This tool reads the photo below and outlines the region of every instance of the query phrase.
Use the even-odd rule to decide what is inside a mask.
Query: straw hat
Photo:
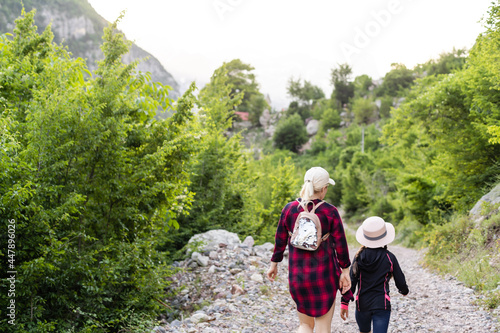
[[[373,216],[366,219],[363,223],[358,229],[356,233],[356,238],[359,243],[367,247],[371,248],[375,248],[382,247],[390,243],[394,240],[395,236],[395,230],[394,226],[390,223],[385,222],[383,219],[377,216]]]

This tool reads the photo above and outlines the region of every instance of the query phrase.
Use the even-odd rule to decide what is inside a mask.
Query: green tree
[[[388,96],[395,97],[399,96],[404,95],[407,89],[412,86],[415,80],[414,72],[406,67],[404,64],[391,63],[391,69],[384,77],[383,82],[378,89],[377,94],[379,96]]]
[[[279,151],[274,154],[262,156],[259,160],[252,161],[249,165],[249,170],[255,192],[253,194],[256,200],[255,210],[259,213],[254,217],[255,221],[247,233],[253,235],[257,243],[273,242],[277,226],[282,210],[287,203],[297,198],[300,178],[288,152]]]
[[[434,59],[430,60],[423,64],[417,66],[415,70],[421,74],[430,75],[449,74],[455,71],[463,69],[466,62],[466,57],[467,53],[465,49],[457,49],[453,48],[452,52],[447,52],[441,53],[438,59]]]
[[[357,124],[367,124],[374,121],[374,112],[376,108],[374,104],[370,99],[366,99],[361,97],[362,98],[357,98],[353,100],[352,107],[352,111],[354,115],[354,119]]]
[[[242,95],[241,102],[236,106],[238,111],[249,112],[249,117],[253,125],[259,125],[259,118],[265,109],[269,107],[263,95],[259,90],[259,86],[256,80],[255,74],[253,72],[255,68],[248,64],[244,63],[239,59],[235,59],[227,63],[225,63],[220,67],[223,67],[228,79],[226,84],[231,87],[231,96],[235,96],[241,93]]]
[[[290,104],[286,114],[291,115],[295,113],[300,114],[303,120],[307,119],[311,116],[311,112],[317,101],[325,97],[323,92],[320,87],[315,86],[310,82],[304,79],[303,83],[301,79],[295,80],[294,81],[293,77],[289,79],[287,89],[288,94],[293,100]]]
[[[235,232],[246,227],[241,225],[250,220],[249,215],[253,213],[248,207],[251,201],[250,194],[250,187],[247,183],[248,178],[245,172],[247,166],[240,135],[226,136],[227,130],[231,128],[233,111],[241,101],[244,92],[235,95],[224,65],[215,70],[210,82],[200,91],[197,103],[200,109],[193,131],[200,134],[199,141],[199,148],[189,165],[189,170],[191,183],[187,190],[195,194],[191,209],[179,217],[179,224],[183,227],[178,230],[170,233],[164,240],[162,249],[172,253],[180,250],[179,256],[183,256],[184,246],[193,235],[213,229],[224,229]]]
[[[381,98],[380,103],[379,113],[381,118],[384,119],[386,119],[390,117],[390,111],[393,105],[393,98],[389,96],[386,96]]]
[[[275,131],[274,135],[273,140],[277,148],[281,149],[285,149],[289,150],[293,152],[298,152],[299,149],[308,139],[306,128],[304,123],[301,117],[297,113],[292,115],[281,119],[278,124]]]
[[[135,63],[126,66],[120,61],[130,45],[121,34],[115,34],[116,22],[105,30],[102,49],[105,56],[93,77],[82,59],[71,59],[66,50],[52,43],[52,34],[49,27],[40,36],[36,32],[32,11],[17,20],[12,40],[2,35],[0,51],[0,98],[4,107],[1,114],[0,123],[6,131],[1,134],[1,164],[7,172],[0,177],[0,215],[16,220],[16,264],[19,288],[16,292],[17,321],[16,330],[32,331],[109,331],[134,330],[142,321],[152,323],[160,305],[157,299],[166,286],[164,276],[168,275],[160,255],[154,250],[156,242],[166,230],[176,226],[176,212],[189,205],[189,194],[184,191],[188,180],[185,165],[196,141],[186,129],[192,115],[192,89],[177,103],[176,114],[167,120],[158,122],[153,119],[157,109],[169,107],[168,87],[152,82],[146,74],[135,74]],[[7,323],[2,309],[1,331],[8,331],[15,328]],[[6,249],[7,237],[1,237],[2,248]],[[7,299],[4,293],[0,298],[3,304]],[[2,260],[6,260],[6,252],[1,252]],[[6,229],[6,220],[2,220],[2,227]]]
[[[341,122],[341,118],[338,112],[338,111],[331,109],[333,108],[328,108],[323,112],[323,116],[322,116],[320,125],[321,129],[321,131],[325,132],[329,129],[333,128],[337,128],[339,127]]]
[[[289,79],[287,89],[288,95],[292,97],[293,99],[302,103],[302,104],[306,104],[310,106],[316,101],[325,97],[324,92],[318,86],[314,86],[311,82],[304,79],[303,83],[301,79],[294,80],[293,77]]]
[[[370,89],[373,88],[373,82],[371,77],[365,74],[363,75],[357,76],[354,80],[353,84],[354,86],[354,96],[359,97],[365,97],[369,96],[371,92]]]
[[[500,146],[490,141],[492,137],[488,129],[498,124],[500,117],[498,86],[500,68],[498,62],[499,53],[497,45],[500,40],[499,6],[491,6],[490,16],[486,21],[487,31],[479,36],[467,59],[467,66],[451,75],[443,75],[431,76],[418,80],[414,89],[400,108],[394,110],[393,117],[384,128],[384,143],[389,144],[395,156],[405,156],[402,162],[405,166],[396,180],[396,186],[409,190],[409,206],[416,207],[430,201],[432,205],[428,207],[425,219],[415,209],[411,209],[419,218],[419,223],[437,222],[430,214],[437,217],[449,215],[452,210],[465,211],[483,194],[482,190],[495,182],[499,173],[498,160],[500,153]],[[420,184],[412,191],[412,183]],[[414,177],[419,177],[418,182]],[[413,195],[418,191],[418,196]]]
[[[354,95],[354,90],[355,86],[351,81],[352,69],[349,65],[345,63],[346,64],[339,64],[337,68],[331,70],[331,78],[330,83],[334,86],[334,90],[332,94],[332,100],[336,100],[338,108],[342,108],[346,103],[347,105],[349,101]]]

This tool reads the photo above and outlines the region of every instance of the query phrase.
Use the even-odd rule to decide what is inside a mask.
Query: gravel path
[[[277,281],[272,284],[263,278],[268,265],[269,258],[264,255],[240,248],[230,250],[223,249],[211,254],[208,266],[195,268],[190,272],[177,276],[177,283],[193,286],[185,291],[172,304],[177,305],[206,301],[211,303],[189,317],[155,328],[156,332],[201,332],[205,333],[224,332],[244,333],[263,332],[295,332],[298,322],[293,302],[288,291],[286,259],[279,267],[279,275]],[[499,332],[498,311],[493,315],[472,304],[477,298],[473,291],[451,277],[444,278],[429,272],[419,264],[421,252],[397,246],[390,246],[389,250],[395,254],[405,274],[411,293],[405,297],[398,294],[392,280],[391,293],[392,312],[389,332],[472,332],[477,333]],[[339,315],[340,304],[338,298],[332,325],[332,332],[359,333],[354,317],[354,304],[350,304],[348,321],[343,322]],[[198,290],[198,299],[189,298],[194,289]],[[241,290],[233,286],[240,286],[245,292],[239,296]]]

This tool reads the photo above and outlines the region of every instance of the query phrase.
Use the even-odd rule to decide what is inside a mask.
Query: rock
[[[243,271],[242,270],[241,268],[232,268],[231,270],[230,268],[230,273],[233,275],[235,275]]]
[[[253,248],[253,253],[261,257],[268,257],[270,258],[274,249],[274,245],[268,242],[261,245],[255,246]]]
[[[193,260],[191,261],[190,261],[188,265],[186,266],[190,268],[195,268],[199,266],[197,262]]]
[[[242,244],[247,246],[247,247],[251,249],[253,247],[255,242],[252,236],[247,236],[243,242]]]
[[[209,327],[205,328],[204,328],[202,332],[203,333],[214,333],[218,332],[214,329]]]
[[[152,333],[167,333],[166,329],[162,327],[158,326],[157,326],[153,328],[151,332]]]
[[[170,324],[171,327],[180,327],[182,324],[182,322],[176,319],[177,320],[173,320]]]
[[[193,252],[191,257],[198,265],[202,267],[206,267],[208,264],[209,258],[197,252]]]
[[[492,190],[481,198],[474,206],[470,211],[469,214],[471,216],[475,219],[476,222],[480,222],[484,218],[482,210],[484,206],[492,206],[500,203],[500,184],[497,184]]]
[[[262,275],[258,273],[255,273],[251,275],[250,279],[255,282],[259,283],[263,283],[264,280],[263,279]]]
[[[189,240],[188,245],[190,244],[197,247],[199,252],[213,251],[219,249],[219,244],[225,244],[231,248],[241,243],[236,233],[229,232],[225,230],[218,229],[216,230],[211,230],[207,232],[200,234],[195,235]]]
[[[309,136],[313,136],[314,135],[318,132],[319,126],[319,121],[315,119],[313,119],[309,121],[306,127],[307,133]]]
[[[271,119],[271,115],[269,110],[267,109],[265,109],[262,114],[259,118],[259,122],[264,129],[268,128]]]
[[[266,137],[273,137],[274,133],[275,133],[276,127],[275,125],[271,125],[266,129],[265,130],[264,134],[265,132]]]
[[[232,295],[236,295],[237,296],[245,294],[245,293],[244,289],[239,286],[235,284],[232,285],[231,293]]]
[[[209,256],[210,259],[212,260],[216,260],[218,259],[218,255],[217,251],[210,251]]]
[[[190,317],[191,322],[197,324],[195,323],[205,322],[209,320],[210,318],[205,312],[201,311],[200,311],[198,312],[197,312]]]

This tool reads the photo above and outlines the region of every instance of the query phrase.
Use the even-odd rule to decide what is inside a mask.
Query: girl
[[[356,239],[362,246],[356,254],[350,272],[352,284],[351,290],[354,295],[357,287],[355,318],[361,333],[370,332],[373,323],[373,333],[387,333],[391,311],[389,281],[393,276],[399,293],[406,296],[409,292],[404,275],[394,254],[387,250],[387,245],[395,239],[395,230],[393,225],[385,222],[382,218],[375,216],[366,219],[358,229],[356,235]],[[341,315],[343,319],[347,316],[347,303],[343,298],[341,308]]]

